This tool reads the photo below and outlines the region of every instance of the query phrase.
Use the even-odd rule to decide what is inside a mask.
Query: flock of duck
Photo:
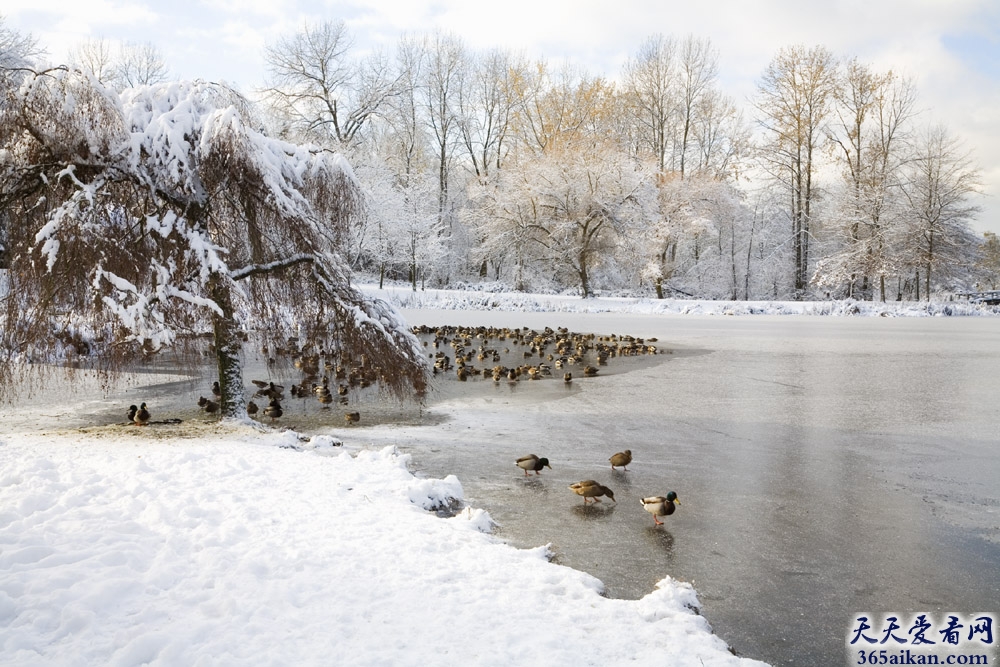
[[[435,351],[430,354],[435,375],[454,371],[457,380],[466,381],[476,377],[491,378],[496,384],[504,380],[513,383],[522,380],[536,380],[553,376],[555,371],[562,371],[564,383],[570,384],[573,379],[572,369],[582,365],[582,374],[587,377],[597,376],[600,366],[606,365],[611,358],[652,354],[657,354],[656,338],[645,339],[623,335],[602,335],[574,333],[565,328],[535,330],[527,328],[454,326],[418,326],[413,328],[413,333],[423,340],[424,347],[433,347]],[[512,354],[520,363],[509,361]],[[586,362],[591,358],[596,364]]]
[[[653,516],[655,525],[664,525],[658,517],[673,515],[680,502],[677,495],[674,491],[670,491],[664,496],[655,496],[645,497],[640,499],[642,507]],[[578,495],[582,496],[586,505],[591,499],[595,503],[600,502],[600,496],[605,496],[616,502],[613,491],[606,486],[594,480],[584,480],[571,484],[568,488]],[[534,454],[529,454],[516,460],[515,465],[523,470],[526,477],[532,471],[537,475],[541,474],[542,468],[552,468],[548,459]],[[613,471],[619,466],[627,471],[627,466],[632,460],[631,449],[613,454],[609,459]]]
[[[565,328],[534,330],[528,328],[444,326],[439,327],[417,326],[411,330],[426,346],[436,350],[429,354],[435,375],[454,369],[456,379],[463,381],[478,376],[515,383],[523,379],[536,380],[553,375],[553,369],[563,369],[563,380],[567,385],[573,380],[571,368],[584,364],[582,374],[591,377],[597,375],[599,368],[584,361],[591,358],[598,366],[605,365],[612,357],[656,354],[655,338],[645,339],[629,336],[572,333]],[[371,386],[383,371],[363,357],[349,369],[324,353],[308,354],[296,348],[296,340],[289,339],[290,350],[276,352],[294,354],[294,365],[303,372],[303,379],[290,387],[290,396],[298,398],[315,397],[322,407],[327,407],[336,401],[346,406],[349,388]],[[253,380],[256,390],[252,397],[268,401],[262,409],[252,398],[247,405],[247,414],[255,419],[259,412],[273,423],[283,416],[284,387],[271,381]],[[653,516],[656,525],[663,525],[658,517],[671,515],[680,503],[675,492],[671,491],[664,496],[652,496],[639,499],[643,508]],[[605,496],[616,502],[613,491],[595,480],[583,480],[568,486],[575,493],[583,497],[585,504],[600,502],[600,497]],[[551,468],[548,459],[532,454],[520,458],[514,463],[528,475],[532,471],[537,475],[546,467]],[[217,380],[212,386],[213,398],[199,397],[197,405],[209,415],[220,411],[221,388]],[[130,406],[127,415],[129,422],[142,426],[149,424],[151,415],[145,403]],[[619,467],[626,469],[632,459],[631,450],[626,450],[610,456],[612,471]],[[360,421],[360,411],[344,413],[345,424],[350,425]],[[501,362],[513,354],[522,359],[522,363],[508,366]],[[336,389],[330,387],[331,375],[337,384]]]
[[[247,414],[254,419],[259,413],[270,419],[272,424],[285,414],[280,402],[284,399],[284,386],[278,385],[271,381],[252,380],[257,389],[253,397],[268,400],[263,409],[252,399],[247,404]],[[328,380],[324,377],[322,384],[314,383],[308,391],[298,385],[292,386],[291,395],[304,398],[314,394],[320,404],[325,407],[334,402],[333,394],[328,385]],[[201,395],[197,402],[198,407],[208,414],[216,414],[220,410],[221,388],[218,381],[212,384],[213,399]],[[127,414],[128,422],[143,426],[150,424],[150,413],[145,402],[140,406],[130,405]],[[347,425],[359,422],[361,417],[359,411],[345,412],[344,419]],[[346,404],[346,385],[338,390],[340,402]]]

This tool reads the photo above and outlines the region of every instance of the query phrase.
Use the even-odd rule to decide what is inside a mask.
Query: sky
[[[464,0],[367,0],[363,2],[336,0],[175,0],[169,3],[134,0],[5,0],[1,11],[10,27],[36,36],[53,61],[61,62],[69,49],[87,38],[154,43],[163,53],[174,78],[220,79],[249,92],[264,83],[263,47],[314,22],[343,18],[354,37],[357,55],[376,48],[392,49],[402,34],[429,34],[437,30],[458,35],[471,50],[506,47],[552,64],[571,63],[613,79],[645,39],[655,34],[708,38],[719,53],[720,88],[746,107],[763,70],[781,47],[795,44],[824,46],[841,58],[856,57],[880,70],[891,69],[913,79],[918,88],[921,117],[928,125],[943,123],[964,142],[981,169],[984,196],[975,230],[1000,232],[1000,4],[994,0],[834,0],[824,3],[805,3],[798,0],[715,0],[701,3],[672,0],[622,0],[612,3],[590,1],[509,0],[499,3],[475,3]]]

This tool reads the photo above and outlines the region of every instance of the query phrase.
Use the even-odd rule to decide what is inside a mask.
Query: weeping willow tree
[[[274,345],[291,337],[337,347],[346,355],[378,363],[383,388],[399,397],[425,391],[426,365],[416,341],[392,308],[355,290],[340,251],[361,201],[351,169],[339,154],[271,139],[255,129],[253,109],[246,99],[223,85],[201,82],[168,83],[134,89],[119,96],[85,72],[66,67],[40,71],[23,70],[5,87],[0,114],[0,222],[7,236],[7,286],[0,285],[2,331],[0,361],[8,370],[18,364],[55,361],[75,352],[110,370],[210,331],[218,363],[223,415],[245,416],[241,347],[248,334],[259,333]]]

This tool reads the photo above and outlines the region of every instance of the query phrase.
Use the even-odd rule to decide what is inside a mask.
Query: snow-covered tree
[[[839,244],[818,266],[814,281],[832,287],[846,296],[871,298],[877,277],[879,291],[885,299],[885,277],[893,272],[894,257],[891,242],[894,227],[901,219],[900,184],[903,166],[909,158],[908,134],[910,121],[914,115],[916,95],[912,83],[891,72],[878,73],[855,59],[845,64],[837,86],[830,133],[843,185],[835,193],[836,215],[830,226]]]
[[[958,140],[941,125],[926,130],[918,141],[915,156],[909,165],[907,181],[903,188],[908,204],[907,223],[901,233],[901,263],[913,272],[919,300],[919,285],[923,283],[925,298],[929,300],[932,287],[959,287],[955,282],[974,264],[977,241],[971,231],[970,223],[980,209],[972,200],[980,193],[981,176],[969,153],[962,148]]]
[[[524,280],[526,262],[542,262],[560,285],[577,284],[583,297],[592,296],[595,270],[613,258],[619,235],[641,227],[650,217],[655,198],[649,175],[635,162],[609,142],[590,141],[564,143],[560,148],[550,145],[546,153],[503,172],[496,187],[487,189],[481,202],[480,235],[494,256],[506,256],[519,286]]]
[[[19,71],[30,66],[32,60],[43,54],[36,39],[30,35],[23,34],[6,26],[4,17],[0,13],[0,77],[5,77],[1,80],[4,85],[11,85],[7,78],[18,76]]]
[[[802,298],[809,279],[812,211],[817,195],[816,177],[819,171],[820,152],[826,138],[825,129],[836,84],[836,64],[831,53],[823,47],[807,48],[797,45],[780,49],[765,71],[758,85],[756,101],[760,123],[766,132],[766,140],[760,152],[762,166],[786,192],[791,224],[791,238],[795,297]]]
[[[30,74],[19,86],[4,88],[0,132],[0,204],[11,230],[9,285],[1,310],[3,363],[56,359],[72,350],[114,366],[210,330],[213,334],[225,415],[245,415],[241,357],[242,338],[251,333],[285,345],[289,336],[299,337],[300,345],[366,355],[382,364],[384,387],[398,394],[423,390],[426,377],[420,349],[392,308],[353,289],[340,249],[360,201],[351,169],[341,156],[325,150],[294,145],[260,134],[251,104],[227,87],[200,82],[178,82],[133,89],[120,96],[78,69],[58,68]]]
[[[994,232],[985,232],[979,250],[977,265],[977,272],[979,279],[976,285],[977,289],[995,290],[1000,289],[1000,238]]]

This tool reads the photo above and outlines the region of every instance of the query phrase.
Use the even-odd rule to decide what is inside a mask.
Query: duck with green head
[[[641,503],[644,509],[653,515],[654,521],[656,525],[663,525],[663,522],[659,521],[658,516],[668,516],[674,513],[676,509],[675,505],[680,505],[676,492],[670,491],[664,496],[657,496],[642,498]]]
[[[540,457],[534,454],[530,454],[520,458],[515,461],[515,465],[524,470],[525,476],[528,476],[529,471],[534,471],[536,475],[539,475],[543,467],[547,467],[551,469],[548,458]]]

